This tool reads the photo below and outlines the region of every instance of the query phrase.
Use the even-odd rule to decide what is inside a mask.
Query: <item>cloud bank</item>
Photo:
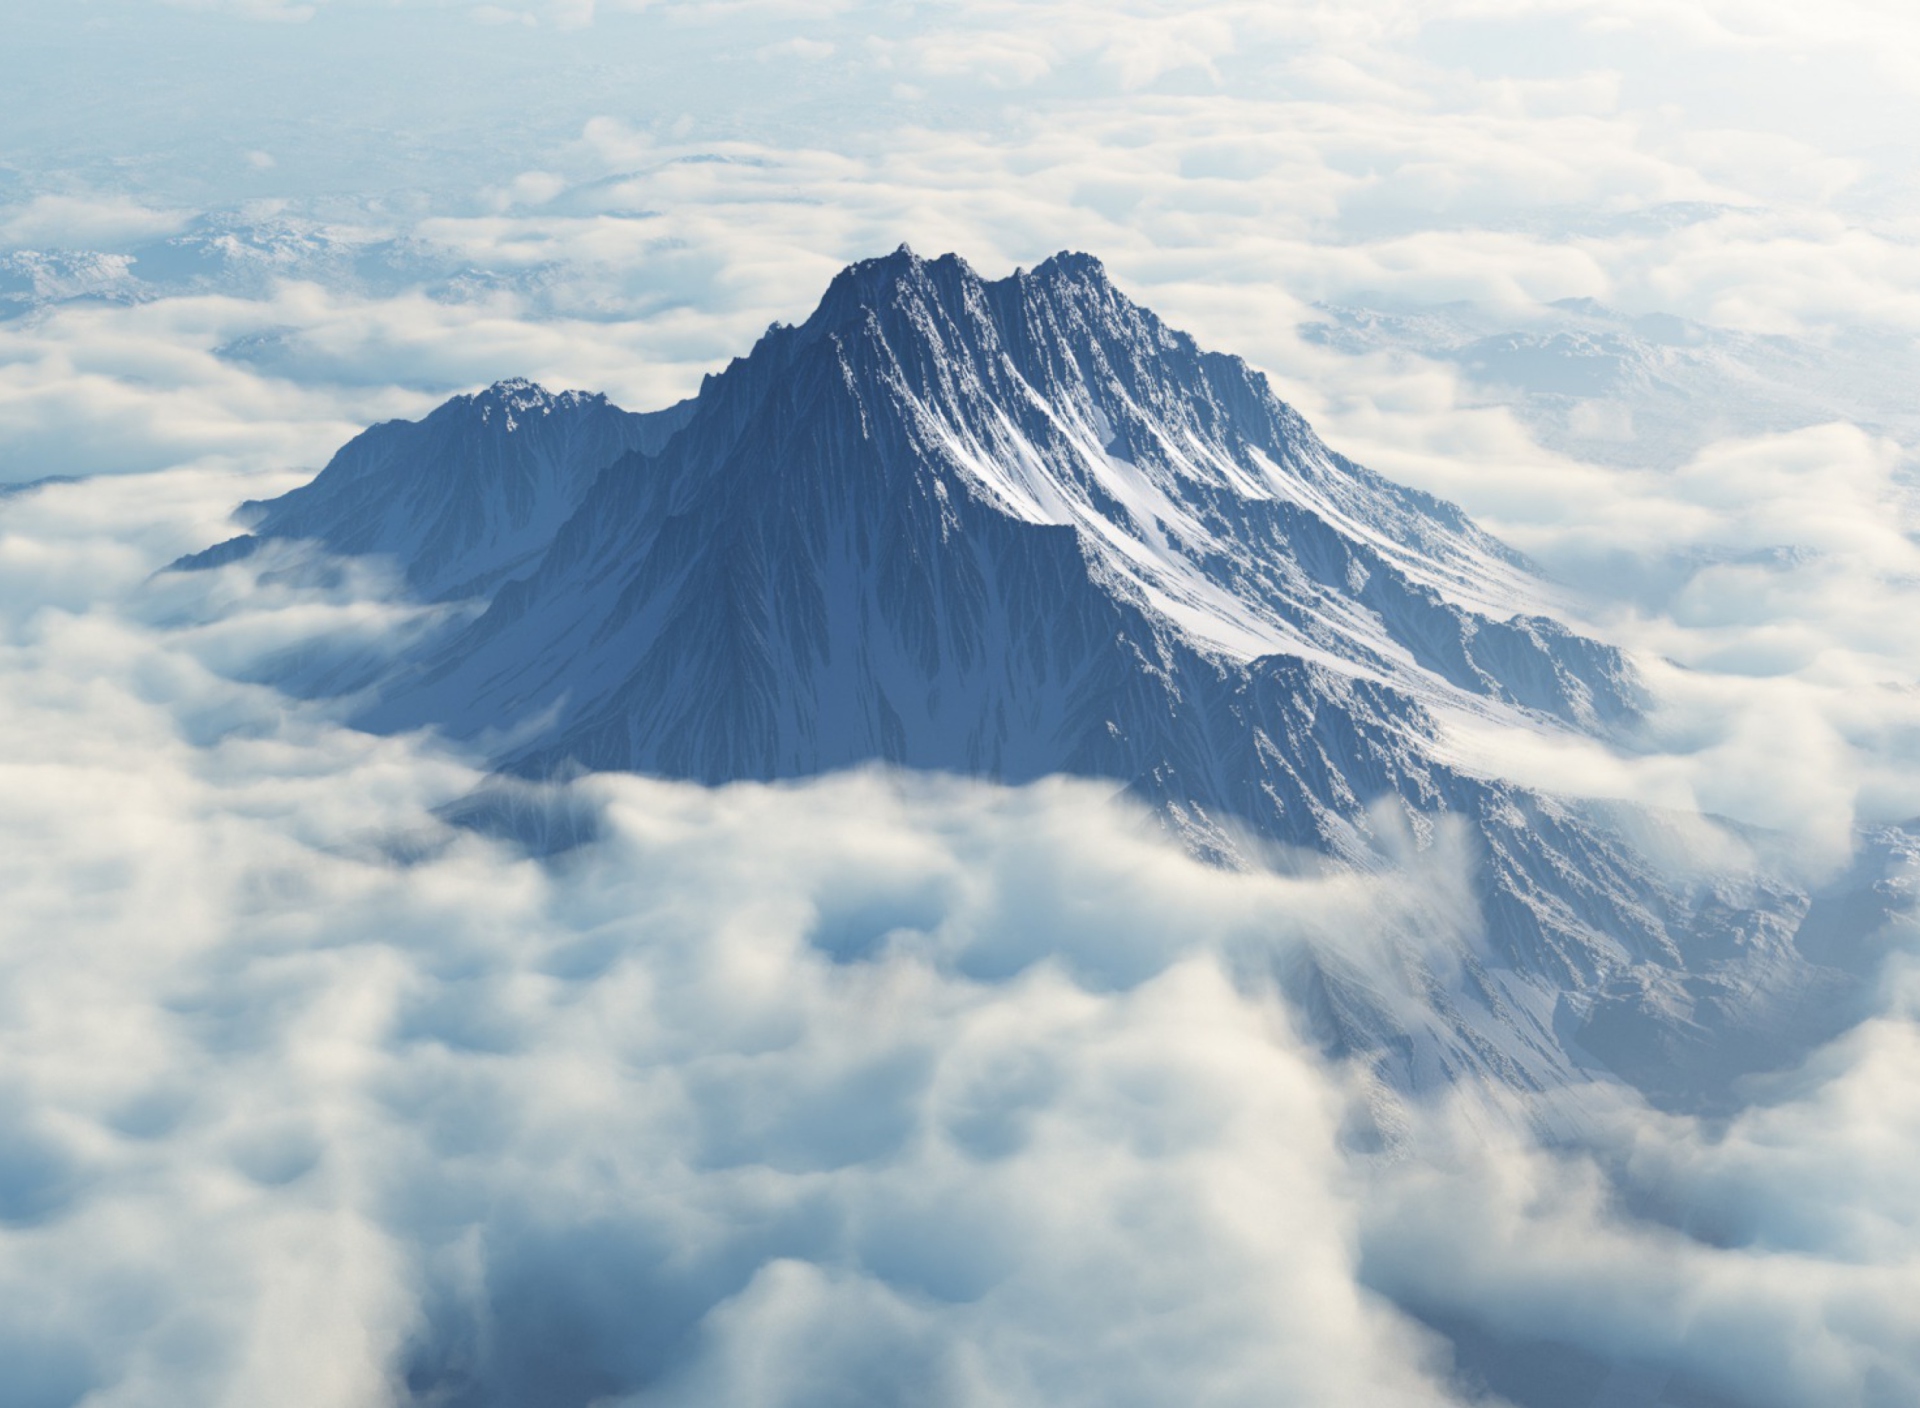
[[[1097,786],[1059,781],[1017,791],[869,772],[787,787],[696,788],[613,776],[579,784],[605,817],[603,839],[547,867],[436,819],[476,776],[425,738],[374,739],[231,676],[249,658],[387,607],[360,591],[310,591],[229,574],[147,582],[152,568],[200,538],[236,489],[232,476],[186,471],[54,487],[0,502],[3,915],[0,919],[0,1318],[11,1368],[0,1403],[173,1403],[1271,1403],[1575,1402],[1563,1388],[1756,1405],[1906,1402],[1920,1387],[1912,1180],[1920,1124],[1912,969],[1889,973],[1878,1016],[1719,1126],[1656,1115],[1609,1089],[1503,1109],[1476,1095],[1410,1108],[1303,1045],[1276,977],[1315,944],[1347,954],[1446,929],[1462,862],[1441,849],[1393,876],[1308,878],[1223,873],[1187,860]]]
[[[429,811],[475,778],[412,740],[374,741],[208,672],[245,613],[328,609],[276,591],[217,609],[179,581],[158,605],[139,587],[155,505],[134,480],[48,490],[10,506],[5,555],[73,588],[32,607],[7,594],[7,858],[6,1165],[0,1171],[0,1287],[18,1401],[544,1402],[1006,1401],[1253,1401],[1284,1385],[1318,1401],[1429,1402],[1428,1343],[1353,1279],[1353,1209],[1337,1188],[1339,1101],[1248,972],[1309,932],[1368,924],[1391,899],[1350,883],[1219,876],[1171,852],[1093,787],[1060,783],[1019,793],[861,775],[790,789],[699,789],[603,778],[610,835],[557,874],[439,825]],[[159,626],[80,592],[107,575]]]

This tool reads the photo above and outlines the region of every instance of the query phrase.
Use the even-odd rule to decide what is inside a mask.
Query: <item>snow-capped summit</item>
[[[470,399],[483,424],[491,423],[497,411],[505,431],[511,433],[518,429],[521,419],[550,417],[557,412],[569,412],[586,405],[606,405],[605,395],[568,390],[556,394],[526,378],[507,378],[499,381]]]

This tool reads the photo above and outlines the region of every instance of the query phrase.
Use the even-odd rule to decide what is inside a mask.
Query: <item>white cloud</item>
[[[1894,821],[1920,814],[1920,761],[1912,680],[1920,670],[1919,519],[1901,447],[1835,423],[1783,435],[1717,442],[1677,471],[1582,475],[1531,502],[1506,500],[1508,533],[1582,588],[1597,629],[1640,653],[1661,701],[1639,750],[1627,757],[1590,744],[1524,738],[1464,721],[1456,732],[1465,759],[1553,790],[1633,798],[1649,804],[1728,815],[1791,835],[1798,859],[1815,874],[1845,859],[1858,821]]]
[[[1920,1143],[1912,1092],[1920,1033],[1912,1021],[1910,968],[1897,984],[1888,1016],[1869,1022],[1724,1128],[1709,1129],[1581,1092],[1584,1108],[1561,1110],[1585,1131],[1586,1152],[1532,1148],[1484,1121],[1432,1129],[1423,1167],[1404,1163],[1383,1178],[1366,1202],[1365,1257],[1370,1279],[1437,1318],[1459,1317],[1507,1350],[1509,1367],[1527,1362],[1515,1348],[1550,1345],[1563,1370],[1586,1360],[1653,1395],[1676,1365],[1682,1391],[1740,1404],[1899,1403],[1920,1392],[1920,1328],[1899,1309],[1915,1302],[1915,1205],[1911,1172]]]
[[[277,22],[303,23],[311,19],[326,0],[317,0],[313,3],[295,3],[291,0],[161,0],[164,4],[181,9],[230,15],[241,18]]]
[[[462,1392],[481,1402],[763,1403],[1148,1404],[1452,1403],[1446,1346],[1381,1299],[1383,1289],[1456,1333],[1565,1346],[1610,1370],[1763,1406],[1904,1400],[1916,1389],[1912,1165],[1920,1132],[1912,978],[1896,972],[1876,1018],[1722,1128],[1650,1113],[1612,1092],[1586,1088],[1521,1109],[1404,1107],[1303,1051],[1265,974],[1302,943],[1354,946],[1430,917],[1435,873],[1313,879],[1223,873],[1189,861],[1095,787],[1061,780],[1017,791],[876,773],[714,790],[621,777],[583,784],[605,809],[606,838],[549,869],[442,827],[429,809],[474,785],[474,773],[417,739],[374,739],[216,672],[377,603],[224,573],[147,582],[152,566],[205,539],[236,481],[201,471],[57,487],[0,506],[0,994],[0,1309],[14,1385],[103,1401],[359,1405]],[[1551,1152],[1519,1133],[1533,1122],[1580,1134]]]
[[[0,1324],[31,1327],[30,1371],[69,1372],[104,1401],[381,1402],[402,1369],[443,1388],[477,1380],[488,1400],[641,1390],[641,1401],[802,1403],[856,1382],[883,1400],[1265,1403],[1278,1386],[1324,1402],[1431,1403],[1426,1341],[1353,1280],[1353,1213],[1338,1185],[1338,1103],[1269,998],[1230,980],[1234,946],[1280,947],[1375,911],[1363,885],[1218,874],[1179,856],[1084,783],[1014,792],[858,775],[795,788],[701,789],[607,778],[610,838],[557,875],[444,831],[425,810],[475,779],[408,740],[371,740],[204,670],[210,626],[139,627],[110,601],[177,623],[202,616],[229,578],[139,585],[159,556],[151,485],[138,479],[47,491],[6,509],[5,558],[70,562],[93,596],[34,605],[10,590],[0,668],[7,792],[1,871],[14,899],[0,925],[8,1159],[0,1168]],[[299,597],[271,587],[225,608],[303,629]],[[175,504],[212,497],[206,480],[171,477]],[[383,833],[427,855],[407,866],[382,857]],[[173,512],[176,542],[205,530],[203,515]]]
[[[22,205],[0,210],[0,247],[47,249],[115,249],[178,231],[188,220],[186,212],[156,210],[123,196],[39,195]]]
[[[836,51],[836,45],[827,41],[810,39],[803,36],[796,36],[789,39],[766,45],[755,51],[757,57],[764,61],[775,62],[786,60],[817,61],[831,57]]]
[[[532,12],[488,4],[475,7],[471,13],[476,22],[488,26],[513,24],[532,26],[539,22]]]

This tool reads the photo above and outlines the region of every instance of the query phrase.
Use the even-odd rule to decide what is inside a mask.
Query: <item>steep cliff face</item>
[[[951,256],[928,262],[905,251],[844,270],[804,325],[776,327],[684,405],[643,424],[598,401],[505,384],[408,428],[369,431],[307,488],[260,508],[258,533],[319,538],[335,551],[391,553],[421,594],[445,598],[498,584],[484,613],[385,677],[359,721],[381,731],[430,725],[486,748],[503,772],[536,778],[621,768],[713,783],[797,777],[874,761],[1020,782],[1060,772],[1115,780],[1152,806],[1198,852],[1242,861],[1279,842],[1363,867],[1379,864],[1402,827],[1425,839],[1452,817],[1475,854],[1479,936],[1442,955],[1410,950],[1397,961],[1422,1017],[1336,953],[1287,977],[1331,1047],[1380,1055],[1407,1084],[1441,1083],[1471,1069],[1524,1085],[1554,1080],[1597,1059],[1582,1033],[1615,1050],[1745,1021],[1807,1026],[1791,992],[1818,990],[1791,939],[1804,898],[1766,885],[1696,895],[1663,875],[1594,813],[1445,762],[1444,719],[1465,712],[1539,730],[1605,732],[1634,719],[1638,692],[1625,660],[1544,614],[1545,584],[1452,505],[1395,485],[1336,454],[1239,359],[1207,353],[1116,290],[1096,260],[1072,254],[991,283]],[[409,433],[445,449],[408,458]]]

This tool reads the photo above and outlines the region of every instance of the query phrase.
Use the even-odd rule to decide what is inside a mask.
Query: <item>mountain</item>
[[[238,515],[252,531],[174,564],[185,569],[210,567],[249,556],[266,540],[315,540],[337,555],[381,555],[398,563],[410,590],[431,601],[483,594],[510,574],[530,568],[564,522],[579,506],[601,469],[630,451],[657,451],[690,414],[691,403],[650,414],[627,413],[600,396],[570,391],[555,395],[527,381],[510,379],[474,396],[456,397],[419,422],[392,421],[370,428],[343,447],[314,481],[274,500],[242,504]]]
[[[1447,721],[1470,716],[1537,730],[1605,735],[1633,727],[1642,699],[1628,661],[1552,619],[1550,587],[1453,505],[1392,483],[1331,451],[1244,361],[1205,350],[1120,293],[1094,258],[1065,254],[993,282],[952,256],[926,262],[907,250],[845,269],[804,324],[775,327],[642,439],[623,411],[513,382],[450,404],[417,426],[376,427],[303,490],[252,508],[256,536],[313,536],[336,552],[387,552],[430,599],[491,589],[487,608],[388,671],[356,717],[374,731],[431,726],[484,750],[505,774],[535,780],[617,768],[713,783],[801,777],[871,761],[1020,782],[1060,772],[1115,780],[1146,802],[1199,854],[1246,865],[1281,843],[1364,868],[1386,865],[1403,830],[1425,845],[1449,816],[1472,838],[1482,933],[1438,955],[1409,942],[1389,978],[1335,951],[1282,976],[1328,1048],[1374,1058],[1404,1087],[1444,1084],[1469,1071],[1527,1087],[1606,1067],[1679,1101],[1829,1028],[1846,983],[1793,945],[1808,897],[1756,875],[1679,878],[1628,837],[1638,824],[1449,763]],[[515,802],[497,812],[534,840],[540,808]],[[621,426],[636,437],[624,455],[593,466]]]
[[[776,329],[694,398],[684,429],[657,455],[635,454],[607,470],[546,554],[426,676],[399,690],[373,721],[432,722],[464,736],[560,708],[558,731],[518,766],[577,761],[719,780],[804,774],[870,757],[1014,778],[1059,767],[1059,724],[980,725],[966,713],[1003,681],[1015,713],[1035,699],[1034,681],[983,664],[1019,634],[1092,612],[1086,626],[1105,637],[1117,610],[1134,636],[1233,667],[1275,656],[1450,708],[1517,708],[1588,727],[1630,716],[1633,686],[1620,657],[1539,615],[1513,612],[1542,591],[1520,560],[1445,503],[1392,484],[1329,451],[1242,361],[1207,354],[1117,293],[1095,260],[1069,255],[992,285],[952,258],[928,263],[905,252],[848,269],[804,326]],[[1072,642],[1042,649],[1058,681]],[[716,699],[747,711],[735,720],[713,714]],[[1050,595],[1016,602],[1025,578]]]

